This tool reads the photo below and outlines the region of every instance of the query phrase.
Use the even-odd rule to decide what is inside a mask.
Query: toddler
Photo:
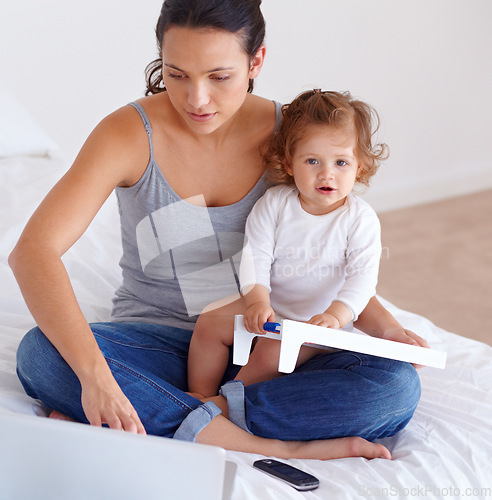
[[[189,390],[200,398],[216,395],[229,359],[229,348],[233,341],[233,315],[243,313],[245,326],[249,332],[263,334],[263,323],[284,318],[337,329],[350,326],[375,294],[381,250],[379,221],[373,209],[352,192],[355,183],[367,184],[387,154],[387,146],[383,144],[373,145],[372,139],[378,125],[377,113],[369,106],[344,93],[316,90],[302,93],[290,104],[283,107],[283,120],[277,133],[271,140],[264,155],[264,162],[276,186],[269,189],[253,208],[246,222],[246,244],[241,261],[240,278],[242,298],[233,305],[203,314],[197,322],[190,346],[189,359]],[[259,337],[247,365],[240,370],[236,378],[247,385],[278,376],[279,341]],[[304,345],[299,352],[298,366],[321,351]]]

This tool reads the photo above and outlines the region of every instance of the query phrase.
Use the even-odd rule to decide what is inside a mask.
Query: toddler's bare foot
[[[307,458],[325,460],[352,457],[361,457],[369,459],[378,458],[391,459],[391,455],[388,449],[380,444],[372,443],[360,437],[346,437],[336,439],[305,442],[293,442],[292,445],[296,448],[293,457],[300,458]]]
[[[57,420],[61,420],[75,422],[75,420],[55,410],[53,410],[50,414],[48,418]]]

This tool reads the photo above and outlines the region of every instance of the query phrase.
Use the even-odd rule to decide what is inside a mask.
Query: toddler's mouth
[[[323,192],[325,192],[327,193],[335,191],[335,189],[331,187],[327,186],[320,186],[322,187],[318,187],[317,189]]]

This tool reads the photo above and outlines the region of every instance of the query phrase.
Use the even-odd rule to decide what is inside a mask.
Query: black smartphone
[[[252,466],[270,475],[286,482],[291,486],[300,491],[315,490],[319,485],[319,480],[315,477],[301,470],[282,462],[271,459],[263,459],[254,462]]]

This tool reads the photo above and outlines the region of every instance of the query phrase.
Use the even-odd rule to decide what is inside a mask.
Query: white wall
[[[143,95],[145,89],[144,70],[146,65],[157,56],[154,31],[161,5],[161,0],[30,0],[0,0],[0,84],[16,97],[61,147],[68,163],[72,161],[89,133],[102,118],[119,107]]]
[[[267,23],[267,60],[256,86],[256,93],[285,102],[303,90],[315,87],[349,91],[376,107],[382,120],[380,139],[390,144],[391,156],[382,166],[365,197],[379,210],[391,209],[492,187],[492,162],[488,154],[492,129],[492,29],[492,2],[487,0],[263,0],[263,10]],[[0,82],[28,108],[37,120],[62,147],[68,162],[72,159],[90,131],[101,118],[116,108],[141,95],[144,89],[143,68],[156,54],[153,31],[162,0],[85,0],[79,3],[63,0],[7,2],[0,0]]]

